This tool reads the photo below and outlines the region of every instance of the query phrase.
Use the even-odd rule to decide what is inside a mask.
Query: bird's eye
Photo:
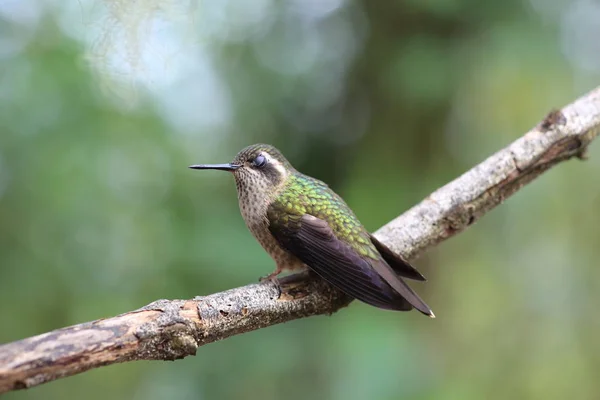
[[[258,155],[252,162],[255,167],[260,168],[264,167],[266,165],[267,161],[266,157],[262,155]]]

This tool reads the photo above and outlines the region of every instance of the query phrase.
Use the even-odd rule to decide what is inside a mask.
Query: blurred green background
[[[84,0],[68,2],[2,0],[0,12],[0,344],[61,327],[126,312],[160,298],[191,298],[253,282],[273,269],[273,263],[248,232],[239,214],[233,178],[225,173],[188,171],[190,163],[228,162],[241,147],[258,141],[277,145],[299,170],[327,181],[347,201],[368,228],[373,231],[535,125],[551,108],[561,106],[598,85],[600,78],[600,4],[591,0],[513,0],[501,1],[451,0],[358,1],[344,0],[148,1]],[[592,144],[588,162],[569,161],[539,178],[467,231],[421,257],[416,264],[430,280],[426,285],[414,285],[439,316],[434,321],[415,313],[388,313],[356,302],[334,316],[301,320],[238,336],[199,349],[197,356],[175,362],[137,362],[103,368],[9,395],[5,399],[328,399],[600,399],[600,325],[599,212],[600,148]]]

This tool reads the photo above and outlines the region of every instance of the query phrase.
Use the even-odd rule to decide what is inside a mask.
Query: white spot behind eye
[[[274,159],[269,159],[269,163],[283,176],[285,176],[287,173],[286,169],[278,160]]]

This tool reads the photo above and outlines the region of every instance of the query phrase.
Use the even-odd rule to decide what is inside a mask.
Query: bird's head
[[[275,147],[265,144],[255,144],[242,149],[235,157],[232,162],[224,164],[209,164],[193,165],[189,168],[196,169],[211,169],[222,170],[232,172],[235,178],[238,192],[259,191],[266,191],[273,190],[281,186],[286,180],[295,170],[282,154]]]

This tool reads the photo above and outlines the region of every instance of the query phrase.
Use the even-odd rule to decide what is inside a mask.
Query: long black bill
[[[193,165],[189,166],[189,168],[194,169],[208,169],[219,170],[230,171],[230,172],[234,171],[239,168],[240,168],[240,165],[229,163],[225,163],[227,164],[209,164]]]

